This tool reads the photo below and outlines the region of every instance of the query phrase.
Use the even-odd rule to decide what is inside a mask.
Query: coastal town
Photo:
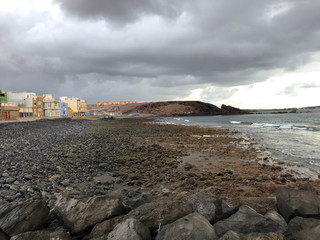
[[[56,98],[51,94],[45,94],[39,97],[36,93],[30,92],[6,92],[0,90],[0,120],[16,120],[19,118],[28,118],[35,117],[33,118],[50,117],[66,117],[83,116],[87,114],[87,105],[86,101],[77,97],[72,97],[70,98],[65,96]]]

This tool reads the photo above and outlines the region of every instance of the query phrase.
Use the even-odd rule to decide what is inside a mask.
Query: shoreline
[[[274,162],[271,153],[260,144],[240,133],[222,129],[189,126],[156,124],[155,120],[139,119],[117,119],[109,121],[98,120],[97,121],[58,119],[33,122],[17,123],[24,124],[23,129],[31,127],[27,135],[31,135],[35,130],[41,135],[43,130],[44,135],[49,134],[51,126],[57,128],[78,125],[66,135],[50,133],[49,137],[41,136],[44,146],[35,138],[30,139],[20,136],[20,143],[31,141],[28,145],[12,147],[11,151],[18,151],[21,157],[14,157],[6,162],[14,166],[13,171],[8,167],[2,167],[0,194],[0,199],[12,201],[31,198],[45,199],[53,204],[57,194],[82,197],[122,191],[127,193],[133,190],[139,192],[147,192],[159,198],[180,199],[187,194],[202,190],[210,192],[225,200],[242,197],[271,196],[277,188],[284,186],[298,186],[299,184],[310,183],[319,190],[318,181],[302,176],[297,170],[298,166],[290,166],[283,162]],[[36,139],[39,149],[46,148],[44,155],[38,153],[33,157],[43,172],[39,177],[39,168],[25,169],[33,164],[31,158],[24,164],[20,162],[25,152],[32,151],[32,143]],[[15,164],[21,165],[23,170],[17,173]],[[53,149],[50,149],[50,140],[54,140],[58,143],[52,145]],[[5,192],[14,197],[5,199]],[[70,139],[71,143],[65,143],[65,139]],[[86,128],[85,132],[81,132],[82,126]],[[75,143],[79,145],[72,144],[72,138]],[[14,129],[14,124],[9,124]],[[12,137],[11,142],[16,142]]]
[[[225,207],[230,213],[223,218],[228,217],[238,209],[245,209],[261,216],[277,210],[276,192],[284,187],[303,188],[314,189],[312,192],[319,191],[319,181],[313,181],[307,178],[296,178],[278,166],[270,166],[265,163],[271,156],[251,139],[228,130],[187,126],[153,124],[153,120],[139,119],[97,120],[98,121],[61,119],[52,121],[43,121],[0,125],[0,157],[1,161],[0,190],[0,224],[1,222],[1,210],[30,207],[34,207],[33,213],[48,215],[43,220],[43,224],[35,229],[24,230],[26,235],[35,236],[46,234],[61,234],[68,237],[61,239],[90,239],[97,231],[106,236],[119,223],[142,209],[154,208],[166,214],[170,208],[177,209],[179,205],[188,208],[188,213],[192,212],[185,202],[191,196],[200,197],[202,201],[213,201],[216,206]],[[75,229],[74,223],[84,223],[93,210],[98,217],[102,206],[107,210],[113,201],[118,213],[106,216],[86,227]],[[161,217],[158,223],[149,228],[153,237],[160,231]],[[19,221],[19,214],[12,210],[11,221]],[[142,218],[147,217],[150,210],[144,210]],[[97,201],[106,201],[106,205],[101,205]],[[0,235],[4,225],[0,225]],[[31,232],[38,229],[44,229],[38,232]],[[13,231],[12,236],[18,234]]]

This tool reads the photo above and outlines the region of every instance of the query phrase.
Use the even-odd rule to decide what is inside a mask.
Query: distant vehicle
[[[110,120],[108,119],[113,119],[113,116],[111,115],[106,115],[105,114],[104,119]]]

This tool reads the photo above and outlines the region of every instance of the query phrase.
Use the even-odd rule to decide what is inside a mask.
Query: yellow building
[[[72,115],[75,116],[82,116],[86,114],[87,112],[87,103],[83,100],[79,98],[71,97],[73,98],[64,97],[62,97],[60,98],[61,102],[64,102],[68,104],[68,106],[72,111]]]

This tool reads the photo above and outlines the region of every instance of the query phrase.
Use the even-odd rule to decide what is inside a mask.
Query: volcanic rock
[[[71,240],[71,239],[68,233],[62,229],[56,231],[42,230],[31,232],[23,233],[15,236],[10,239],[11,240],[46,240],[50,239],[65,240]]]
[[[107,238],[107,240],[151,240],[150,230],[139,221],[135,219],[126,219],[125,221],[118,224],[109,234]]]
[[[320,237],[320,219],[308,218],[296,217],[292,219],[288,225],[288,230],[283,234],[290,239],[298,239],[296,240],[305,239],[318,239],[314,237],[316,236]]]
[[[277,204],[279,211],[284,218],[288,222],[296,216],[309,217],[320,215],[320,200],[319,200],[315,190],[309,189],[305,190],[284,187],[277,190],[276,192]]]
[[[237,212],[227,219],[217,222],[214,226],[217,233],[220,237],[228,231],[231,230],[245,234],[253,232],[267,233],[270,232],[280,232],[283,230],[283,226],[279,222],[274,220],[270,218],[265,217],[257,212],[251,208],[247,206],[241,206]]]
[[[72,234],[79,234],[85,232],[89,228],[97,223],[102,221],[108,218],[121,214],[123,210],[123,206],[122,204],[121,197],[104,195],[106,196],[93,197],[86,200],[71,199],[65,197],[59,196],[55,205],[55,210],[58,216],[62,221],[66,227],[70,230]]]
[[[209,222],[214,223],[222,219],[222,202],[221,200],[214,197],[201,192],[194,194],[186,197],[185,200],[186,201],[191,204],[192,207],[194,212],[197,212],[206,218]]]
[[[275,232],[269,233],[251,233],[246,235],[233,231],[230,230],[220,238],[218,239],[221,240],[284,240],[286,239],[285,236],[280,233],[273,233]]]
[[[162,226],[173,222],[180,218],[192,213],[192,209],[191,205],[185,202],[181,201],[162,200],[155,202],[147,203],[133,210],[126,215],[126,219],[132,218],[136,219],[140,221],[151,230],[157,228],[162,225]]]
[[[9,203],[0,205],[0,227],[7,235],[12,236],[17,235],[21,233],[27,232],[39,229],[44,225],[48,217],[49,209],[45,202],[41,201],[25,201],[27,202],[15,203]]]
[[[121,222],[123,220],[124,216],[118,216],[104,221],[95,225],[90,234],[84,237],[83,240],[95,240],[106,239],[109,233],[113,230],[115,226]]]
[[[178,240],[184,240],[188,239],[193,240],[214,240],[219,239],[214,229],[207,219],[198,213],[192,213],[170,224],[165,225],[159,233],[156,238],[158,240],[169,240],[173,239]]]

